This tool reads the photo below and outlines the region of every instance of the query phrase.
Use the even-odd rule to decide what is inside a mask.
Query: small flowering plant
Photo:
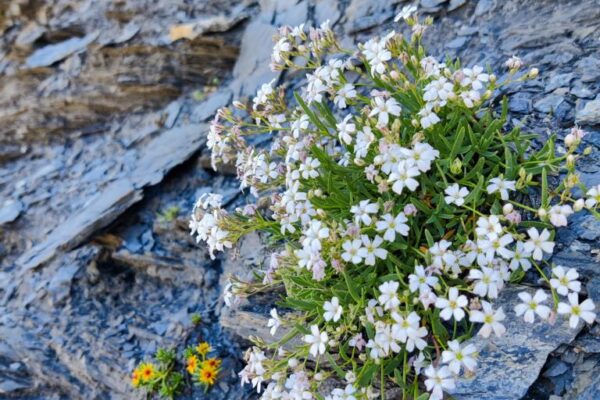
[[[212,352],[212,348],[208,342],[201,342],[195,347],[186,348],[185,352],[184,352],[186,360],[186,370],[193,378],[195,383],[203,386],[206,392],[210,387],[216,383],[220,371],[221,363],[221,359],[214,357],[209,357],[209,353]]]
[[[395,32],[368,40],[355,50],[343,49],[326,23],[319,28],[281,27],[272,58],[272,68],[306,71],[306,86],[294,94],[272,82],[263,85],[250,105],[234,102],[234,109],[220,109],[210,129],[208,140],[214,166],[235,161],[242,188],[248,188],[259,201],[230,213],[223,209],[220,194],[203,195],[195,206],[190,224],[193,235],[207,243],[211,254],[233,246],[242,236],[254,231],[263,232],[273,249],[268,269],[260,272],[263,281],[243,282],[236,278],[226,287],[225,302],[233,307],[242,297],[270,288],[282,287],[286,294],[271,312],[267,328],[281,338],[270,343],[258,338],[246,355],[247,366],[239,373],[243,383],[251,383],[264,398],[343,399],[384,398],[388,390],[400,390],[403,397],[442,399],[444,391],[454,389],[456,377],[476,371],[478,349],[464,341],[476,334],[485,337],[505,334],[505,313],[515,313],[527,323],[543,320],[554,321],[558,313],[566,315],[574,329],[582,320],[591,324],[595,315],[593,302],[581,299],[577,271],[548,263],[554,247],[555,227],[565,226],[570,215],[585,208],[598,217],[600,187],[586,189],[578,179],[574,164],[584,154],[578,148],[584,133],[576,126],[566,138],[564,149],[553,135],[539,148],[530,145],[535,135],[523,133],[519,127],[506,130],[507,101],[497,115],[492,108],[494,91],[503,85],[537,76],[537,70],[519,73],[522,63],[516,56],[507,61],[508,78],[502,82],[479,66],[464,68],[457,62],[442,63],[425,53],[420,40],[431,20],[420,21],[409,6],[397,16],[413,30],[410,38]],[[522,292],[516,310],[506,310],[494,304],[504,286],[522,279],[528,269],[536,272],[546,286],[533,294]],[[250,144],[249,136],[271,134],[270,147]],[[336,381],[337,389],[325,391],[323,381]]]

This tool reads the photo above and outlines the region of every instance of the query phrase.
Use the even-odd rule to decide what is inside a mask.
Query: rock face
[[[222,192],[231,208],[245,202],[229,170],[216,174],[206,165],[205,125],[217,109],[232,99],[252,95],[260,85],[272,79],[296,82],[299,78],[269,71],[270,38],[280,24],[318,25],[328,20],[348,45],[396,28],[392,18],[406,2],[375,0],[218,1],[134,0],[123,2],[55,0],[0,2],[0,343],[0,398],[93,398],[129,399],[138,397],[126,379],[135,363],[148,358],[160,346],[181,348],[203,338],[211,341],[224,361],[222,381],[207,396],[195,389],[183,395],[188,398],[237,399],[252,397],[247,388],[240,388],[235,373],[241,369],[239,340],[250,334],[266,336],[266,316],[279,293],[252,299],[234,311],[221,308],[220,291],[228,273],[249,274],[264,258],[258,237],[248,239],[238,255],[211,260],[187,233],[187,217],[198,194],[210,191]],[[420,1],[421,12],[437,19],[427,36],[427,48],[437,57],[460,55],[464,64],[490,65],[499,72],[504,59],[514,53],[541,70],[538,80],[506,88],[511,121],[541,135],[554,130],[561,138],[576,121],[590,133],[584,140],[595,152],[580,165],[581,179],[588,184],[600,184],[598,99],[600,83],[597,33],[600,29],[600,8],[595,1],[450,1]],[[510,319],[508,336],[482,347],[480,374],[472,381],[461,381],[456,398],[511,398],[541,399],[556,395],[568,399],[596,399],[599,393],[600,325],[582,331],[577,338],[562,325],[529,327]],[[560,231],[554,262],[579,268],[591,298],[598,298],[598,226],[585,216]],[[199,327],[190,324],[192,314],[199,313],[204,321]],[[512,304],[502,299],[508,316]]]
[[[581,327],[577,330],[569,328],[567,319],[559,318],[556,324],[540,323],[530,324],[524,323],[522,317],[517,317],[513,310],[520,300],[516,294],[525,290],[533,295],[535,290],[526,287],[514,286],[502,291],[499,298],[495,303],[497,307],[502,307],[507,317],[504,323],[507,330],[506,336],[485,339],[477,336],[468,341],[479,349],[478,368],[475,377],[470,379],[464,378],[458,380],[456,389],[450,393],[457,399],[474,400],[483,398],[500,400],[517,399],[525,396],[529,388],[536,380],[549,354],[555,350],[562,344],[567,344],[573,341]]]

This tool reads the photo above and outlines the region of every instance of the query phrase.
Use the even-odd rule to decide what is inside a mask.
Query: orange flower
[[[196,351],[201,355],[204,357],[208,353],[213,350],[209,343],[205,342],[201,342],[196,348]]]
[[[146,382],[150,380],[154,377],[155,372],[154,369],[154,365],[150,363],[142,363],[139,368],[139,372],[141,376],[141,380],[142,382]]]
[[[202,363],[202,367],[205,368],[210,368],[214,370],[216,370],[220,367],[221,363],[221,360],[217,358],[209,358]]]
[[[140,374],[138,370],[137,369],[133,371],[131,381],[132,385],[137,388],[140,384]]]
[[[210,386],[214,384],[216,380],[217,375],[217,371],[209,367],[208,368],[204,367],[205,368],[202,368],[200,372],[199,377],[200,382],[206,385]]]
[[[187,360],[187,370],[190,374],[194,374],[198,368],[198,365],[199,361],[197,356],[195,355],[191,355]]]

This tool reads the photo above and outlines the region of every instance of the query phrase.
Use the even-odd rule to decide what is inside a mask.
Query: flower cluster
[[[479,66],[464,68],[457,62],[442,63],[424,52],[420,40],[431,20],[419,21],[413,7],[405,7],[397,18],[412,29],[410,38],[393,31],[360,44],[355,51],[343,49],[327,24],[307,31],[304,26],[280,28],[272,58],[272,68],[307,70],[304,88],[292,96],[273,81],[262,86],[250,104],[234,102],[234,107],[218,110],[207,139],[214,165],[235,161],[242,188],[247,188],[259,201],[228,214],[219,195],[202,195],[194,209],[190,226],[193,234],[208,244],[211,254],[231,246],[243,235],[256,230],[265,233],[275,248],[261,282],[232,281],[226,288],[225,303],[235,305],[245,296],[268,287],[282,287],[287,295],[279,305],[296,312],[281,315],[277,308],[271,310],[267,326],[272,336],[283,330],[283,337],[270,343],[257,339],[245,357],[247,365],[240,373],[242,382],[253,385],[264,398],[341,399],[373,398],[398,385],[406,397],[417,397],[424,386],[432,399],[442,399],[444,391],[452,390],[459,375],[476,371],[478,350],[466,341],[473,333],[485,337],[504,335],[506,313],[513,312],[529,324],[538,319],[553,323],[559,313],[567,315],[571,326],[594,321],[594,305],[589,298],[580,302],[578,272],[550,263],[556,227],[567,226],[570,215],[584,210],[599,217],[600,187],[586,189],[579,180],[575,167],[577,160],[589,152],[578,150],[585,132],[575,126],[565,138],[563,148],[552,135],[540,149],[530,145],[535,135],[522,133],[519,127],[506,131],[507,104],[505,99],[498,114],[493,109],[497,87],[537,76],[537,69],[521,73],[522,61],[514,56],[506,63],[508,78],[502,82]],[[520,281],[530,269],[537,273],[545,286],[539,290],[519,293],[520,305],[510,311],[495,303],[506,285]],[[271,133],[271,145],[250,146],[246,136]],[[320,388],[330,379],[338,386],[325,394]]]
[[[134,388],[144,390],[149,395],[157,395],[163,398],[173,399],[182,392],[185,384],[183,374],[178,372],[179,366],[175,351],[160,348],[154,356],[156,362],[142,362],[134,370],[131,377],[131,383]],[[212,349],[208,342],[201,342],[194,348],[190,347],[185,349],[185,369],[194,378],[194,382],[204,387],[206,392],[215,383],[220,372],[221,359],[208,356]]]
[[[211,386],[214,385],[220,372],[221,360],[218,358],[207,356],[213,350],[209,343],[205,342],[201,342],[194,348],[188,348],[185,350],[186,364],[186,369],[189,374],[192,375],[196,382],[204,386],[207,391]]]

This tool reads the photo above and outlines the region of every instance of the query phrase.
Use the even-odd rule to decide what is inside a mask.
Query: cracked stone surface
[[[248,388],[240,388],[235,373],[241,369],[240,355],[246,334],[264,335],[262,328],[274,297],[255,298],[235,312],[223,308],[220,293],[228,273],[247,274],[263,262],[259,238],[250,238],[238,255],[231,253],[214,260],[188,234],[187,217],[198,195],[209,190],[222,193],[231,207],[245,203],[230,170],[216,173],[209,168],[205,146],[206,123],[218,108],[241,96],[250,96],[263,83],[272,79],[297,83],[298,77],[269,71],[270,38],[279,24],[319,24],[328,19],[346,44],[398,28],[392,17],[407,1],[388,0],[184,1],[17,0],[0,4],[0,246],[0,398],[55,399],[131,399],[141,395],[132,391],[127,378],[134,364],[149,357],[158,346],[184,347],[202,338],[211,340],[224,361],[225,376],[207,396],[197,389],[184,393],[185,398],[238,399],[253,397]],[[575,122],[590,133],[583,141],[595,151],[580,166],[581,179],[588,185],[600,184],[600,40],[600,3],[596,0],[522,2],[518,0],[420,0],[420,9],[435,19],[425,43],[435,57],[460,56],[465,64],[489,64],[502,77],[504,60],[515,53],[542,72],[537,80],[507,88],[511,124],[521,124],[544,139],[552,131],[562,137]],[[510,322],[508,336],[491,342],[482,350],[480,376],[460,383],[455,398],[524,399],[597,399],[600,395],[600,324],[574,332],[561,325],[528,327]],[[568,228],[560,230],[554,262],[579,269],[588,295],[600,303],[600,224],[585,214],[574,217]],[[172,41],[173,26],[190,33]],[[193,327],[190,315],[199,313],[205,323]]]

